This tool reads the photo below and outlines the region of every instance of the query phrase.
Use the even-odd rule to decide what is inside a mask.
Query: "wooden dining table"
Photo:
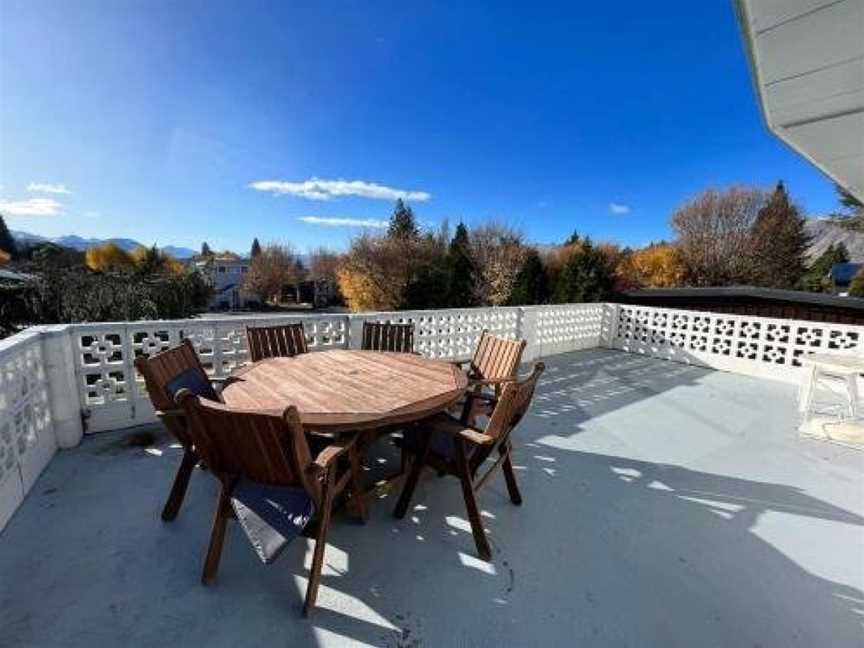
[[[224,403],[234,408],[280,414],[290,405],[296,406],[305,429],[309,432],[335,434],[380,430],[420,420],[451,408],[465,393],[468,383],[467,375],[454,364],[414,354],[356,350],[331,350],[286,357],[269,358],[241,368],[232,373],[222,392]]]

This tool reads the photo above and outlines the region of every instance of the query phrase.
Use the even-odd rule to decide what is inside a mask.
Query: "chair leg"
[[[215,580],[221,556],[225,536],[227,520],[230,516],[230,500],[229,489],[223,485],[219,498],[214,517],[210,540],[205,560],[202,578],[202,583],[206,585],[212,584]]]
[[[317,530],[313,557],[303,610],[303,616],[309,616],[314,608],[317,598],[323,564],[323,560],[326,547],[326,540],[330,521],[332,506],[332,491],[334,475],[330,472],[324,485],[323,503]]]
[[[460,481],[471,527],[477,550],[480,558],[486,561],[491,561],[491,549],[486,536],[476,499],[474,488],[463,443],[457,440],[456,458]]]
[[[197,462],[197,457],[190,449],[185,449],[180,465],[178,469],[168,498],[164,506],[161,516],[163,521],[171,521],[175,519],[183,502],[190,478]]]
[[[514,471],[511,459],[511,449],[509,445],[506,447],[499,447],[499,451],[504,457],[502,468],[511,502],[515,505],[522,505],[522,498],[518,488]]]
[[[350,493],[352,508],[361,521],[365,523],[367,521],[368,511],[362,467],[362,456],[355,444],[349,451],[349,456],[351,475],[351,493]]]
[[[427,434],[420,452],[415,455],[411,464],[411,468],[394,511],[394,517],[401,519],[405,515],[412,496],[418,482],[426,461],[431,441],[431,435]]]

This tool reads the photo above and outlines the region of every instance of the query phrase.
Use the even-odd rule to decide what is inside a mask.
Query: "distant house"
[[[242,290],[242,281],[250,266],[250,259],[232,256],[216,256],[205,259],[198,259],[193,262],[194,266],[204,275],[214,291],[209,308],[219,310],[235,310],[247,308],[259,302],[258,298]]]
[[[852,263],[837,263],[832,266],[829,275],[834,293],[843,293],[847,292],[852,281],[855,276],[862,267],[862,264]]]

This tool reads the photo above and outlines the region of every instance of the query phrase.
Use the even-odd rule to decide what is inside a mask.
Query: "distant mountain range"
[[[125,238],[109,238],[105,239],[91,238],[84,238],[74,235],[69,235],[51,238],[20,231],[11,230],[11,233],[18,243],[29,244],[44,242],[50,242],[60,246],[74,249],[80,251],[106,243],[111,242],[128,251],[144,245],[136,240]],[[197,251],[189,248],[173,246],[164,246],[159,249],[179,259],[186,259],[198,253]]]
[[[813,261],[831,245],[843,244],[848,251],[850,262],[857,263],[864,263],[864,214],[850,218],[838,219],[827,217],[807,220],[805,228],[811,239],[807,254],[808,260]]]

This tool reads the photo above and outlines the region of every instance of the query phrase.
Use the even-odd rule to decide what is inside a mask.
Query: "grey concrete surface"
[[[175,523],[163,524],[158,515],[179,455],[162,434],[149,449],[128,445],[129,433],[103,433],[56,457],[0,538],[0,646],[330,646],[668,646],[824,647],[861,646],[864,639],[864,453],[795,437],[794,387],[609,351],[591,351],[551,357],[534,409],[517,432],[517,467],[525,505],[511,506],[500,475],[480,495],[494,551],[493,563],[477,561],[457,481],[428,475],[421,483],[409,514],[402,522],[391,517],[396,491],[380,488],[365,527],[337,514],[330,538],[318,610],[309,621],[299,616],[311,551],[304,539],[293,543],[274,566],[262,566],[237,527],[230,528],[218,580],[211,588],[198,583],[216,487],[208,473],[196,471],[184,507]],[[391,468],[396,454],[382,441],[371,460],[373,470]]]

